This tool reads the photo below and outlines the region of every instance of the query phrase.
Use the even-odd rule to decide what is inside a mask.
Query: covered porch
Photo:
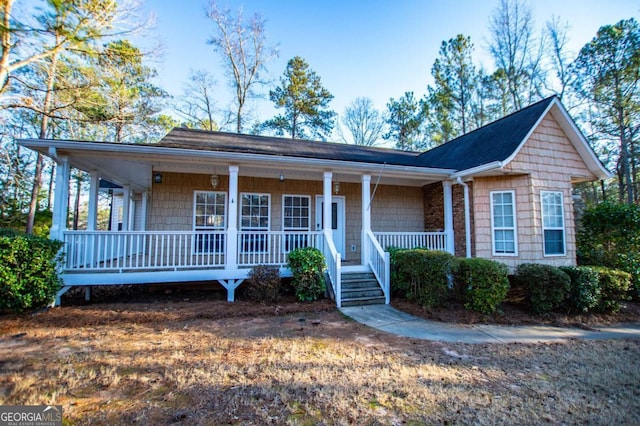
[[[338,307],[342,305],[342,276],[348,272],[371,272],[389,304],[390,297],[389,247],[409,248],[418,247],[454,252],[452,182],[446,179],[447,171],[423,171],[411,167],[282,158],[252,158],[205,152],[164,152],[144,146],[118,146],[96,153],[96,145],[116,145],[40,140],[30,142],[30,147],[43,151],[57,162],[53,224],[50,237],[64,241],[65,261],[62,272],[64,286],[57,299],[72,286],[84,286],[89,296],[91,286],[102,285],[217,281],[226,289],[228,301],[234,301],[236,289],[255,265],[267,265],[280,268],[281,276],[288,276],[287,255],[292,249],[311,246],[322,251],[326,259],[328,284]],[[87,227],[83,230],[67,230],[70,170],[73,166],[90,174]],[[122,186],[123,198],[120,229],[109,231],[96,229],[100,178]],[[444,229],[424,230],[423,185],[442,182]],[[389,194],[405,194],[394,198]]]

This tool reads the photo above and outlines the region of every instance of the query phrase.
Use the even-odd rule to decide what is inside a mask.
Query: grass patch
[[[34,316],[0,317],[0,404],[63,404],[65,420],[73,424],[297,424],[493,424],[497,421],[516,424],[557,423],[640,424],[640,373],[636,367],[640,354],[640,342],[631,340],[587,341],[532,345],[525,344],[481,345],[446,344],[392,336],[347,320],[334,310],[238,317],[221,317],[213,314],[229,304],[209,301],[200,303],[139,305],[135,304],[59,308]]]

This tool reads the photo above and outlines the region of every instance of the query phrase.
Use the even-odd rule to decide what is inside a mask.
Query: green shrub
[[[497,307],[505,298],[509,289],[508,269],[506,265],[495,261],[478,258],[464,258],[458,260],[458,266],[454,274],[454,278],[456,293],[461,299],[466,309],[486,314],[490,314],[494,313]]]
[[[392,289],[403,294],[410,300],[416,301],[426,308],[437,307],[443,303],[449,292],[449,282],[457,264],[457,259],[452,255],[446,252],[421,249],[395,251],[392,262],[394,272],[392,276]]]
[[[264,265],[260,265],[253,268],[250,272],[248,277],[248,281],[246,289],[246,293],[248,298],[253,301],[267,303],[276,303],[279,299],[281,282],[279,268]]]
[[[585,313],[593,310],[600,303],[601,297],[601,289],[598,271],[592,267],[582,266],[560,267],[560,269],[570,277],[571,283],[571,287],[567,298],[565,302],[567,309],[570,313]]]
[[[584,213],[581,219],[581,225],[577,234],[578,264],[587,265],[603,266],[609,268],[619,269],[632,275],[633,297],[640,300],[640,205],[618,204],[604,202],[588,209]]]
[[[596,309],[601,312],[616,312],[620,310],[621,306],[620,301],[629,299],[628,293],[631,286],[631,274],[620,270],[600,267],[594,268],[599,276],[599,282],[601,289],[601,297]]]
[[[569,293],[571,285],[571,281],[568,275],[558,268],[550,265],[534,264],[522,264],[517,267],[514,279],[518,282],[518,286],[522,286],[526,289],[527,299],[534,313],[540,314],[547,313],[556,308],[560,307],[563,302]]]
[[[61,285],[61,280],[58,275],[57,267],[62,258],[59,254],[62,242],[18,233],[8,230],[0,230],[0,310],[6,309],[17,312],[43,307],[52,302]]]
[[[326,268],[325,258],[321,251],[312,247],[307,247],[294,250],[289,253],[288,265],[292,272],[293,276],[292,283],[296,291],[297,298],[301,301],[311,301],[316,300],[323,296],[325,291],[325,285],[324,272]]]

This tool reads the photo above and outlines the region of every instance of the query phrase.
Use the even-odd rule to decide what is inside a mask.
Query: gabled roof
[[[444,144],[425,152],[418,157],[418,164],[424,167],[447,168],[457,170],[456,176],[470,175],[481,169],[500,169],[513,159],[546,115],[551,111],[561,127],[582,158],[590,171],[596,176],[600,178],[610,177],[610,173],[601,162],[556,96],[553,96],[542,100]]]
[[[520,145],[536,126],[555,98],[550,97],[500,119],[421,154],[419,158],[420,164],[426,167],[442,167],[445,163],[448,168],[452,168],[458,171],[471,169],[483,165],[498,162],[503,162],[513,155]]]
[[[406,166],[418,166],[416,161],[420,153],[403,151],[394,149],[369,147],[339,143],[319,142],[305,140],[291,139],[199,130],[182,128],[174,128],[160,141],[151,145],[162,147],[209,151],[231,152],[247,154],[272,155],[291,157],[320,159]]]

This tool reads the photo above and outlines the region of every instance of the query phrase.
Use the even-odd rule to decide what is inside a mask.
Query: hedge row
[[[58,274],[58,266],[63,257],[60,253],[62,242],[40,237],[31,236],[0,228],[0,310],[7,310],[18,312],[44,307],[52,302],[61,285],[61,280]]]
[[[555,309],[563,309],[570,313],[603,312],[617,312],[621,307],[620,301],[629,299],[631,287],[631,274],[623,271],[601,267],[580,266],[574,267],[559,267],[537,264],[524,264],[517,267],[514,279],[514,284],[525,289],[528,301],[533,312],[541,314],[547,313]]]
[[[505,299],[510,288],[510,281],[506,265],[490,260],[478,258],[458,258],[446,252],[421,249],[402,250],[391,249],[392,274],[391,279],[392,293],[402,295],[428,309],[440,306],[450,297],[463,302],[466,309],[491,315]],[[534,313],[543,314],[556,309],[562,309],[570,313],[603,312],[614,312],[620,309],[620,302],[629,298],[631,286],[631,275],[622,271],[600,267],[559,267],[537,264],[523,264],[518,267],[511,281],[514,287],[524,289],[526,301]]]
[[[485,259],[460,259],[446,252],[421,249],[403,250],[391,249],[392,272],[391,283],[393,293],[401,294],[429,309],[440,306],[449,297],[453,295],[459,298],[464,304],[467,309],[487,314],[493,313],[506,296],[509,286],[507,266],[497,262]]]

